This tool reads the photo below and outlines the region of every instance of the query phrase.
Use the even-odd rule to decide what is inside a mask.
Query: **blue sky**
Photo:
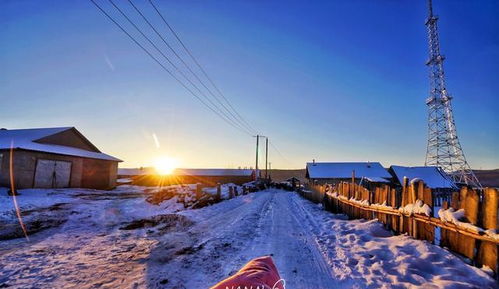
[[[269,135],[284,157],[270,149],[271,165],[276,168],[302,168],[306,161],[379,161],[383,164],[423,165],[426,151],[428,72],[424,64],[427,57],[426,14],[426,1],[364,0],[344,1],[191,1],[156,1],[157,5],[239,112],[262,134]],[[121,166],[150,165],[157,156],[167,155],[178,159],[183,167],[223,167],[254,166],[254,139],[234,129],[205,108],[153,62],[88,1],[7,1],[0,2],[0,126],[10,128],[75,126],[102,150],[126,161]],[[454,1],[434,0],[434,11],[440,18],[439,23],[442,53],[448,58],[445,64],[448,89],[452,95],[458,134],[469,162],[475,168],[498,168],[499,49],[499,2],[491,0],[477,1]],[[134,0],[165,33],[164,28],[145,0]],[[140,23],[127,1],[114,0]],[[117,15],[107,1],[99,0],[105,8]],[[153,133],[160,141],[159,149],[154,143]]]

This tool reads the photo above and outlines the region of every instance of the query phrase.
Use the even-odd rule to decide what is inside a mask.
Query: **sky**
[[[426,1],[403,0],[297,1],[166,1],[155,0],[156,4],[179,35],[234,107],[258,132],[270,138],[269,160],[274,168],[304,168],[307,161],[378,161],[385,165],[424,165],[427,139],[427,109],[425,102],[429,88],[427,66]],[[150,166],[158,157],[167,156],[176,158],[180,167],[250,167],[255,165],[255,138],[231,127],[206,108],[155,63],[88,0],[48,0],[44,1],[2,0],[0,6],[0,127],[19,128],[74,126],[103,151],[124,160],[120,167]],[[440,16],[439,27],[442,54],[446,56],[445,68],[447,89],[453,97],[454,116],[462,147],[471,166],[478,169],[499,168],[499,96],[499,36],[499,1],[434,0],[434,13]],[[182,51],[146,0],[133,0],[135,4],[147,15],[178,51]],[[155,36],[125,0],[114,0],[151,37]],[[129,30],[133,29],[106,0],[95,0]]]

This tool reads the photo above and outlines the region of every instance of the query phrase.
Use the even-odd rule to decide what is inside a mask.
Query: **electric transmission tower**
[[[425,165],[440,167],[451,176],[455,183],[460,184],[465,184],[475,187],[481,187],[480,183],[471,169],[465,157],[457,135],[453,115],[451,102],[452,98],[446,91],[443,64],[445,57],[440,54],[440,50],[437,26],[438,17],[433,15],[432,0],[428,0],[428,10],[429,14],[425,24],[428,30],[429,46],[429,58],[426,64],[429,68],[430,72],[430,95],[426,102],[428,109],[428,138],[427,151]]]

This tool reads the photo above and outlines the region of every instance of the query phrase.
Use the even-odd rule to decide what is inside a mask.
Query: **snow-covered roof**
[[[390,183],[390,181],[384,178],[380,177],[364,177],[364,179],[370,182],[377,183]]]
[[[415,179],[419,179],[423,180],[425,184],[429,187],[433,189],[442,188],[450,188],[454,189],[457,188],[456,186],[448,174],[445,173],[441,168],[437,167],[428,166],[412,167],[408,167],[392,165],[391,168],[396,177],[401,184],[405,176],[410,180]]]
[[[314,163],[307,163],[307,176],[311,179],[346,178],[352,178],[352,171],[355,171],[355,178],[391,178],[391,176],[379,162],[316,162]]]
[[[56,128],[46,128],[24,129],[0,129],[0,149],[10,149],[10,148],[36,151],[73,156],[114,161],[121,161],[121,160],[106,154],[99,152],[91,151],[73,147],[60,145],[36,142],[37,140],[75,128],[71,127],[58,127]]]
[[[178,168],[173,171],[172,175],[183,176],[181,175],[196,176],[251,176],[254,170],[248,169],[192,169]],[[155,168],[146,168],[118,168],[118,175],[127,176],[134,176],[145,175],[156,174]]]

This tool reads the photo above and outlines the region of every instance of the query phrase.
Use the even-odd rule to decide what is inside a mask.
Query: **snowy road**
[[[377,222],[359,220],[349,221],[340,216],[323,211],[321,207],[303,199],[294,193],[276,190],[272,190],[241,197],[198,211],[187,211],[182,213],[198,223],[182,235],[172,236],[162,240],[162,244],[175,244],[179,239],[190,241],[174,248],[159,246],[150,254],[160,259],[164,256],[171,256],[173,251],[189,249],[190,254],[181,254],[165,263],[151,261],[148,268],[149,286],[156,287],[166,280],[174,288],[202,288],[211,285],[235,272],[250,259],[264,255],[272,255],[281,274],[287,283],[287,288],[407,288],[414,287],[437,288],[495,288],[497,284],[481,270],[467,265],[444,249],[404,236],[393,236]]]
[[[141,228],[133,230],[118,230],[131,219],[126,218],[127,210],[140,208],[140,199],[103,201],[81,204],[73,208],[73,215],[60,229],[51,229],[32,236],[33,241],[27,244],[20,239],[0,242],[9,250],[0,250],[0,287],[21,288],[207,288],[232,274],[252,258],[264,255],[272,255],[288,288],[401,288],[421,287],[430,288],[496,288],[497,284],[481,270],[467,265],[444,249],[404,236],[393,236],[375,221],[344,220],[342,216],[332,214],[290,192],[269,190],[235,198],[206,208],[179,212],[166,228]],[[149,216],[166,212],[156,210],[145,213]]]
[[[188,247],[197,248],[202,247],[196,253],[180,257],[166,266],[154,266],[152,276],[165,276],[171,270],[178,266],[183,266],[185,270],[181,277],[174,276],[168,281],[177,284],[183,284],[188,288],[200,288],[205,284],[213,284],[236,271],[250,259],[264,255],[272,255],[283,278],[288,281],[288,288],[333,288],[338,282],[334,277],[327,261],[321,252],[317,243],[316,233],[320,231],[318,225],[302,207],[303,201],[290,192],[262,192],[225,203],[222,210],[216,207],[206,208],[202,215],[192,211],[183,213],[199,221],[197,225],[186,233],[186,236],[174,236],[172,240],[164,240],[165,244],[178,242],[179,237],[190,241]],[[171,255],[170,249],[166,250],[158,249],[151,255],[156,256],[164,256]]]

